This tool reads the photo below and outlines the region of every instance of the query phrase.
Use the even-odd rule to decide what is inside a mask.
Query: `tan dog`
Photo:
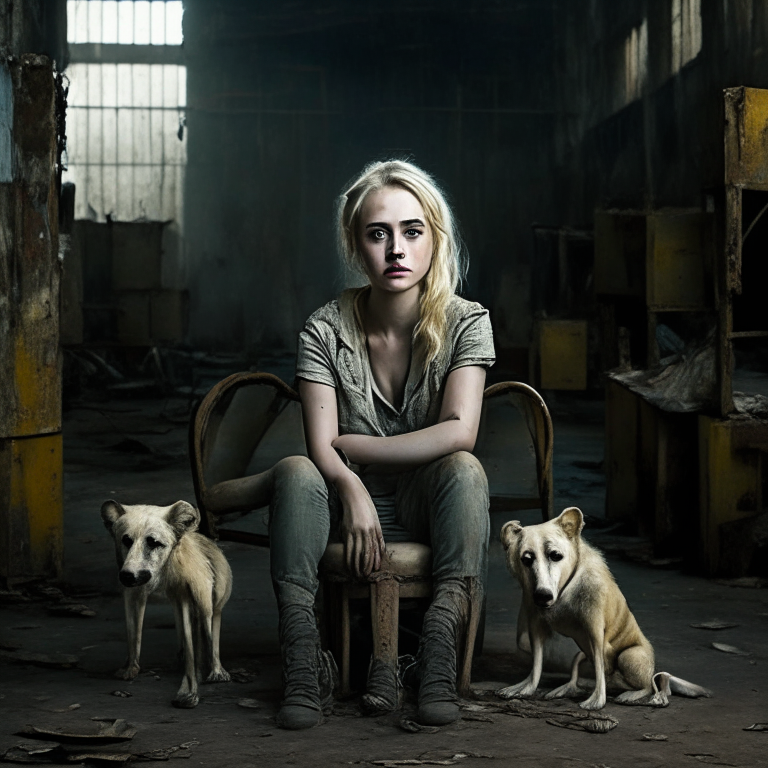
[[[579,665],[586,659],[593,661],[597,681],[594,691],[580,706],[589,710],[599,710],[606,704],[606,677],[627,690],[616,698],[617,703],[666,706],[671,692],[693,697],[710,696],[710,691],[665,673],[654,674],[654,650],[643,634],[600,553],[582,539],[583,516],[579,508],[569,507],[557,518],[542,524],[524,527],[517,521],[510,521],[501,528],[501,540],[505,548],[508,567],[524,589],[521,619],[525,619],[533,656],[533,669],[525,681],[496,692],[502,698],[526,698],[534,695],[541,678],[544,642],[553,631],[574,639],[580,650],[574,658],[570,681],[545,695],[547,699],[573,696],[582,692],[578,684]]]
[[[187,502],[179,501],[168,507],[145,505],[123,506],[109,499],[101,507],[101,517],[114,538],[120,579],[124,589],[128,644],[128,658],[125,667],[117,671],[117,676],[126,680],[134,679],[140,670],[139,661],[144,613],[149,594],[159,589],[164,591],[173,604],[184,658],[184,675],[181,686],[172,703],[180,708],[193,708],[199,703],[198,681],[202,679],[201,667],[204,655],[210,669],[206,682],[229,681],[229,674],[222,668],[219,657],[219,641],[222,609],[231,594],[232,574],[228,562],[221,551],[211,540],[196,532],[200,519],[199,512]]]

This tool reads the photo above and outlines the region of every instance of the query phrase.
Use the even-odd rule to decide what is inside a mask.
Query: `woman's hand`
[[[366,577],[380,568],[385,551],[385,545],[375,506],[366,488],[357,476],[350,472],[348,478],[336,484],[342,504],[343,512],[340,530],[348,570],[358,577]]]

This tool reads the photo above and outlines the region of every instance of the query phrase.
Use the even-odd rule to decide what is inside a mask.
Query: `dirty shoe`
[[[392,712],[399,708],[400,702],[400,692],[401,686],[396,665],[387,663],[380,659],[372,659],[369,666],[367,683],[366,687],[367,691],[361,699],[361,708],[366,714],[374,716]]]
[[[320,724],[323,717],[323,710],[332,700],[335,665],[331,657],[320,649],[319,637],[312,608],[297,604],[288,604],[280,607],[279,629],[281,645],[283,668],[284,696],[276,721],[279,727],[292,730],[306,729]]]
[[[420,652],[420,681],[418,701],[418,721],[423,725],[440,726],[454,722],[459,716],[458,697],[456,691],[456,650],[459,633],[465,622],[468,610],[468,593],[462,582],[452,582],[438,587],[432,604],[425,615]]]

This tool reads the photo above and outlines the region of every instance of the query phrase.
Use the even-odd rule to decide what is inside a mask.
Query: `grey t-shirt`
[[[296,377],[336,388],[339,428],[339,434],[362,434],[374,436],[390,436],[419,430],[437,424],[446,378],[451,371],[464,366],[474,365],[490,367],[496,360],[488,311],[479,304],[453,296],[447,308],[446,342],[440,355],[424,370],[421,344],[414,344],[402,408],[398,410],[380,393],[371,371],[364,333],[356,320],[355,301],[366,288],[346,289],[338,299],[328,303],[311,315],[299,337]]]

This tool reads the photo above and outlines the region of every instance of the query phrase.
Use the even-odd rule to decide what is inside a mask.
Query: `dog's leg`
[[[582,709],[591,710],[598,710],[604,708],[606,701],[605,650],[604,629],[602,625],[592,628],[590,634],[590,642],[592,658],[595,670],[596,683],[593,693],[584,701],[579,704]]]
[[[617,668],[623,679],[632,690],[626,691],[618,695],[615,700],[618,704],[634,704],[645,698],[650,698],[654,693],[653,681],[654,665],[654,659],[652,650],[640,644],[626,649],[617,657]],[[663,704],[666,706],[668,700]]]
[[[579,671],[579,667],[582,661],[586,660],[586,654],[580,650],[575,656],[573,661],[571,675],[569,682],[549,692],[545,695],[545,699],[565,698],[577,695],[583,691],[578,685]]]
[[[211,635],[210,639],[211,655],[211,671],[206,682],[227,682],[231,679],[229,673],[223,669],[220,659],[219,651],[221,620],[222,612],[220,608],[214,609],[211,621]]]
[[[194,632],[192,612],[192,607],[186,600],[182,600],[177,606],[177,617],[181,620],[184,648],[184,658],[185,670],[181,685],[172,703],[175,707],[184,708],[195,708],[199,702],[194,645]]]
[[[124,600],[126,620],[128,655],[125,666],[115,672],[115,676],[124,680],[134,680],[140,671],[140,656],[143,622],[147,599],[147,590],[138,587],[124,589]]]
[[[533,657],[533,664],[531,672],[525,680],[518,684],[504,688],[496,692],[498,696],[505,699],[522,698],[527,698],[534,695],[538,686],[542,672],[543,660],[544,634],[536,623],[532,622],[529,628],[529,636],[531,640]]]

